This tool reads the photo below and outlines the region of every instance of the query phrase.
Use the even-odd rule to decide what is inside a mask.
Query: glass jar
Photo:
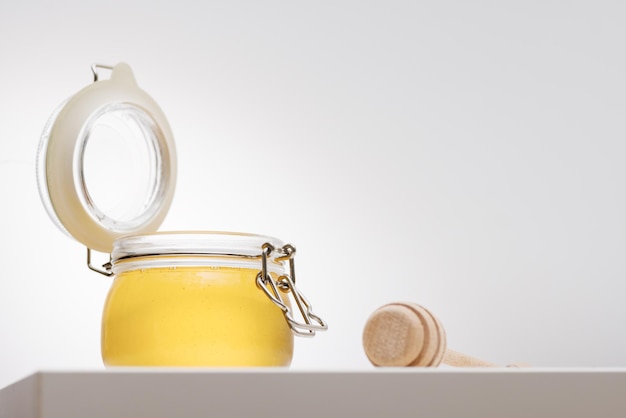
[[[277,260],[283,252],[284,244],[277,239],[258,235],[211,232],[162,233],[121,238],[116,241],[113,248],[111,268],[115,278],[105,304],[102,322],[102,357],[107,366],[289,366],[293,352],[293,334],[283,312],[263,290],[263,246],[273,249],[266,259],[266,272],[273,283],[279,283],[286,278],[286,260]],[[291,304],[285,297],[286,288],[276,294],[291,311]]]
[[[113,66],[93,65],[94,82],[71,97],[54,113],[46,125],[39,145],[37,161],[37,180],[43,204],[54,223],[65,233],[85,245],[89,269],[115,277],[104,307],[102,322],[102,358],[107,366],[288,366],[293,353],[293,336],[310,336],[327,328],[326,323],[312,312],[310,304],[295,286],[294,247],[271,237],[250,234],[215,232],[156,232],[168,211],[173,199],[177,169],[175,143],[167,119],[156,102],[138,86],[132,71],[126,63]],[[110,254],[110,261],[99,267],[92,265],[91,250]],[[110,78],[102,81],[97,72],[103,69],[111,70]]]

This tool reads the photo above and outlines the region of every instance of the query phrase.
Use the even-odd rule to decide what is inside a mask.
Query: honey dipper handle
[[[462,353],[452,350],[446,349],[442,362],[443,363],[451,366],[460,367],[498,367],[497,365]]]

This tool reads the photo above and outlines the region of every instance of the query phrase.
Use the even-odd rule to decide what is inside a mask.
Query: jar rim
[[[249,258],[260,258],[263,250],[263,245],[267,243],[279,250],[285,245],[282,241],[273,237],[256,234],[236,232],[208,231],[167,231],[147,234],[127,235],[118,238],[114,241],[111,257],[113,264],[127,258],[168,255],[227,256]],[[277,256],[283,255],[278,252]]]

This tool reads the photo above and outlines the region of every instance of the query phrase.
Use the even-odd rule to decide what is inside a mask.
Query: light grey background
[[[101,308],[111,280],[86,270],[84,248],[57,230],[40,204],[35,179],[35,153],[45,120],[62,101],[91,82],[90,64],[129,62],[140,85],[160,103],[173,128],[179,152],[179,181],[174,205],[161,229],[227,230],[263,233],[294,243],[298,248],[298,279],[317,312],[330,323],[330,330],[312,340],[298,340],[293,369],[370,369],[361,347],[361,332],[368,315],[380,305],[397,300],[417,301],[431,310],[446,326],[450,347],[499,363],[522,361],[539,366],[626,366],[624,283],[625,221],[625,78],[626,5],[610,1],[431,1],[352,1],[178,2],[108,1],[0,2],[0,261],[0,387],[40,368],[101,369],[99,342]]]

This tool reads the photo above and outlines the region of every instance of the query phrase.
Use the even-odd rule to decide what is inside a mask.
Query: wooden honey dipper
[[[403,366],[436,367],[442,363],[452,366],[463,367],[499,367],[494,364],[446,348],[446,336],[443,326],[433,314],[423,307],[414,303],[392,303],[383,306],[374,311],[367,321],[363,333],[363,344],[365,352],[370,362],[376,366]],[[510,365],[509,367],[517,367],[520,365]]]

